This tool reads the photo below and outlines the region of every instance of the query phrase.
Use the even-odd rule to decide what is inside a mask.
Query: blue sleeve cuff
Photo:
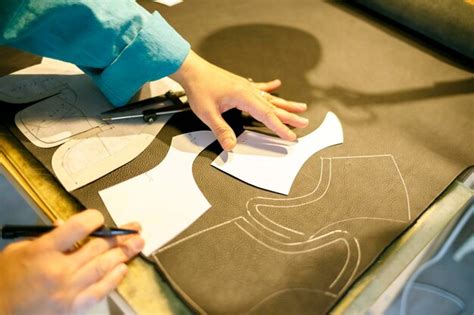
[[[99,73],[89,68],[83,68],[81,69],[91,76],[97,85],[114,106],[121,106],[127,103],[128,101],[146,82],[156,80],[171,74],[177,71],[190,51],[190,44],[180,36],[163,18],[159,13],[156,12],[151,15],[133,41],[121,51],[117,58]]]

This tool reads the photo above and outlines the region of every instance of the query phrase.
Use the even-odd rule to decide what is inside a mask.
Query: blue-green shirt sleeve
[[[132,0],[99,1],[95,0],[0,0],[0,44],[11,46],[40,55],[73,63],[78,66],[91,77],[113,105],[120,106],[126,103],[146,82],[158,79],[173,73],[179,68],[189,52],[191,46],[156,12],[151,14]]]

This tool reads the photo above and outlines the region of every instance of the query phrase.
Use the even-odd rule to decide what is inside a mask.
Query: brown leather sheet
[[[422,39],[407,32],[399,33],[394,27],[339,2],[279,0],[240,1],[187,0],[175,7],[159,10],[191,42],[193,49],[212,62],[257,81],[279,78],[285,83],[279,94],[285,98],[308,102],[310,126],[297,132],[301,137],[317,128],[328,111],[333,111],[341,120],[344,131],[344,143],[321,151],[307,160],[297,176],[289,196],[278,195],[250,186],[213,168],[210,164],[220,151],[216,142],[200,154],[193,164],[194,179],[212,207],[183,233],[152,255],[153,260],[186,302],[196,311],[218,314],[256,313],[295,314],[327,312],[388,245],[405,230],[452,181],[463,170],[474,163],[473,123],[474,119],[474,78],[471,64],[457,62],[459,56],[438,47],[426,46]],[[144,172],[159,164],[166,154],[173,135],[204,128],[190,112],[174,116],[149,147],[135,160],[101,179],[71,193],[86,206],[106,211],[98,195],[98,191]],[[23,139],[25,145],[50,171],[52,150],[38,149]],[[231,112],[227,117],[239,133],[244,122],[238,113]],[[187,192],[176,192],[176,198],[184,198]]]

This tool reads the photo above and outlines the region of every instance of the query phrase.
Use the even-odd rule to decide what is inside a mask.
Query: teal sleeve
[[[179,68],[189,52],[191,46],[156,12],[151,14],[133,1],[129,0],[99,1],[95,0],[0,0],[0,44],[11,46],[40,55],[73,63],[78,66],[91,77],[113,105],[120,106],[126,103],[144,83],[161,78],[174,72]]]

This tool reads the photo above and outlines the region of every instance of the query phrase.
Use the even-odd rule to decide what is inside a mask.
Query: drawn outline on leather
[[[319,292],[331,296],[336,296],[345,290],[350,284],[357,273],[361,260],[362,256],[358,239],[345,230],[333,230],[321,235],[317,235],[322,231],[333,225],[346,221],[367,219],[374,220],[390,221],[398,223],[408,223],[411,219],[411,211],[408,190],[395,158],[392,154],[382,154],[380,155],[352,156],[345,156],[326,158],[321,158],[321,161],[325,160],[329,160],[329,179],[327,184],[323,193],[315,199],[304,204],[312,203],[323,198],[329,189],[331,183],[332,169],[332,160],[343,159],[349,159],[390,158],[398,174],[405,193],[406,201],[407,220],[397,220],[388,218],[370,217],[365,216],[346,219],[331,223],[321,228],[316,232],[310,235],[306,235],[303,232],[288,228],[275,222],[261,213],[258,209],[258,203],[255,207],[256,212],[268,222],[285,229],[291,233],[307,237],[306,241],[292,242],[285,242],[280,239],[272,239],[266,234],[259,231],[259,227],[271,232],[276,236],[291,240],[290,236],[284,234],[274,230],[258,220],[253,214],[249,206],[250,202],[258,198],[266,200],[272,200],[276,201],[287,200],[299,200],[307,197],[317,192],[322,182],[323,176],[323,163],[321,163],[321,170],[319,180],[315,188],[311,192],[297,197],[285,198],[272,198],[257,196],[248,200],[246,204],[246,211],[249,216],[259,226],[253,225],[245,216],[240,216],[194,233],[165,246],[153,252],[155,260],[160,261],[158,254],[163,252],[201,234],[206,233],[228,224],[234,224],[243,232],[260,244],[265,247],[280,253],[289,255],[300,254],[305,252],[314,251],[339,241],[343,242],[347,249],[347,254],[346,259],[342,268],[327,289],[332,290],[342,279],[343,274],[348,270],[350,271],[349,276],[344,284],[335,293],[325,290]],[[343,236],[322,244],[316,243],[314,247],[305,250],[285,251],[277,248],[256,238],[251,232],[243,227],[242,222],[252,227],[253,230],[258,232],[261,237],[268,239],[268,242],[273,242],[287,247],[310,244],[328,237],[334,234],[338,234]],[[274,292],[252,307],[249,311],[253,310],[266,300],[278,292]],[[348,266],[353,255],[357,256],[352,267]],[[355,250],[351,251],[350,241],[355,245]],[[293,207],[300,206],[303,204],[298,204],[284,207]]]

